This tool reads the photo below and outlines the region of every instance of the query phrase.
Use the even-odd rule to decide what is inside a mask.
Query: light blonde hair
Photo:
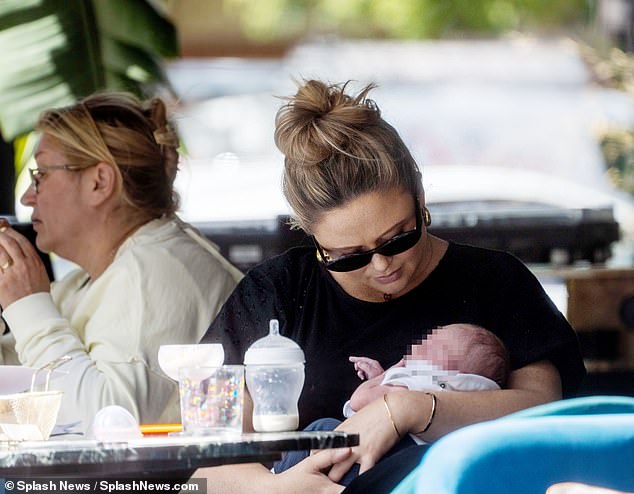
[[[414,195],[422,192],[420,173],[412,156],[395,129],[381,118],[381,113],[375,102],[366,96],[376,86],[370,83],[355,95],[345,94],[350,81],[344,84],[329,84],[316,80],[308,80],[299,86],[298,90],[278,112],[276,118],[275,143],[285,156],[285,167],[283,177],[283,191],[294,213],[292,224],[310,234],[312,225],[327,211],[341,206],[365,193],[400,187]]]
[[[173,213],[178,209],[179,199],[173,185],[178,168],[178,137],[167,120],[165,103],[157,97],[143,103],[132,94],[116,92],[100,92],[87,97],[75,104],[45,111],[40,115],[36,129],[47,134],[60,145],[70,164],[86,167],[102,162],[112,165],[117,177],[117,189],[121,194],[122,203],[132,208],[132,214],[146,219],[150,219]]]

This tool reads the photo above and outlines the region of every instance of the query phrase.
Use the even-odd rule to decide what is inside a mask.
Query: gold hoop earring
[[[426,206],[423,206],[423,215],[424,225],[427,227],[431,225],[432,221],[431,213],[430,212]]]

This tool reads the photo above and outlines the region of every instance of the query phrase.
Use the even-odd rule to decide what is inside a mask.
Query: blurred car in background
[[[426,193],[426,201],[433,219],[430,231],[443,238],[512,252],[526,262],[560,266],[584,262],[588,264],[604,263],[611,257],[613,244],[620,240],[622,230],[616,220],[614,213],[634,219],[634,206],[622,198],[584,186],[524,170],[506,170],[495,167],[445,166],[425,166],[423,170],[423,182]],[[243,162],[235,155],[214,163],[198,163],[182,170],[188,193],[184,195],[184,215],[217,244],[228,258],[243,270],[306,240],[302,232],[290,230],[287,224],[289,212],[281,191],[281,163],[259,161],[255,163]]]
[[[170,65],[167,71],[181,99],[177,108],[178,122],[188,153],[182,164],[178,185],[183,201],[183,216],[201,227],[234,263],[245,269],[303,239],[284,225],[289,212],[281,193],[282,156],[273,144],[274,115],[284,101],[278,97],[295,93],[294,79],[319,78],[332,82],[351,80],[353,90],[373,81],[379,86],[369,95],[379,103],[384,118],[396,127],[422,169],[427,201],[434,217],[431,230],[441,237],[511,251],[527,262],[560,265],[610,262],[634,265],[634,199],[615,189],[606,177],[605,166],[598,141],[598,133],[603,127],[634,127],[634,105],[626,94],[596,87],[574,44],[566,40],[545,41],[520,38],[503,40],[419,42],[333,41],[300,45],[281,60],[183,60]]]

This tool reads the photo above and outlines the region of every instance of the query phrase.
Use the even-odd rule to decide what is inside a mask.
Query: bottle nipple
[[[274,335],[279,335],[279,323],[277,319],[271,319],[269,325],[269,335],[273,336]]]
[[[255,341],[246,351],[244,361],[245,365],[275,365],[279,364],[284,365],[305,362],[305,356],[299,345],[291,339],[280,334],[280,325],[278,319],[271,319],[269,322],[269,333],[265,336]]]

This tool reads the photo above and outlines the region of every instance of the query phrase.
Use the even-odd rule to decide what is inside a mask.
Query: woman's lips
[[[381,284],[389,284],[394,282],[398,280],[401,276],[401,270],[400,268],[388,275],[382,276],[377,277],[376,280]]]

